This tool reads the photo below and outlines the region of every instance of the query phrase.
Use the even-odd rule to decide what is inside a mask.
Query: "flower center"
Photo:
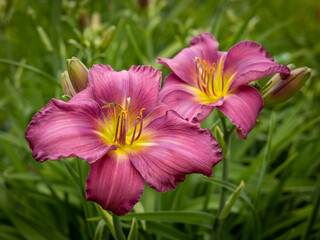
[[[140,138],[142,132],[143,126],[143,113],[142,113],[145,108],[142,108],[139,113],[134,122],[134,127],[130,128],[129,121],[130,98],[127,98],[124,105],[118,105],[114,103],[110,103],[102,107],[103,108],[108,108],[119,107],[119,111],[116,119],[117,119],[115,126],[115,129],[110,131],[113,133],[112,141],[110,138],[111,138],[110,134],[103,134],[105,139],[106,135],[108,135],[108,142],[111,143],[111,141],[117,146],[119,147],[123,147],[127,145],[131,145]]]
[[[199,89],[209,97],[211,101],[215,101],[219,99],[224,96],[226,92],[227,86],[224,86],[224,82],[222,76],[223,65],[223,61],[221,60],[220,60],[217,67],[215,62],[211,65],[207,65],[206,61],[202,60],[198,57],[196,57],[195,60],[195,64],[197,75],[197,84]]]

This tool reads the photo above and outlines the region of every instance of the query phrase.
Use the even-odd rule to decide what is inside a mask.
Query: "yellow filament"
[[[126,126],[123,125],[126,124],[127,116],[127,110],[126,110],[120,105],[119,104],[120,111],[119,116],[118,114],[116,129],[114,140],[115,143],[121,141],[121,144],[123,144],[123,142],[120,138],[123,138],[126,133]],[[118,140],[118,136],[119,134],[119,139]]]
[[[142,111],[146,109],[144,108],[143,107],[140,111],[139,116],[138,115],[137,120],[140,120],[140,128],[138,134],[138,136],[133,140],[136,141],[140,138],[142,132],[143,124],[143,116]]]
[[[221,60],[220,59],[218,68],[215,74],[214,83],[214,91],[216,94],[216,96],[221,97],[223,89],[223,82],[222,75],[223,61]]]
[[[209,76],[210,75],[208,82],[208,86],[210,95],[214,96],[215,94],[214,87],[213,89],[214,81],[214,76],[216,68],[216,64],[214,62],[211,67],[209,72],[210,72]]]
[[[143,116],[142,112],[146,109],[144,108],[143,107],[140,111],[140,112],[138,117],[142,118]]]
[[[207,60],[202,60],[198,57],[196,57],[195,60],[196,73],[198,89],[200,92],[196,94],[201,102],[211,103],[216,101],[225,95],[227,85],[223,78],[223,66],[224,62],[222,58],[217,64],[215,62],[210,65],[205,61]]]

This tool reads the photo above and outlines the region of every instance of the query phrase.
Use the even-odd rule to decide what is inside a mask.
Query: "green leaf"
[[[42,76],[48,80],[50,80],[50,82],[59,87],[62,87],[59,85],[61,84],[57,82],[55,78],[39,69],[29,65],[15,61],[10,60],[6,59],[0,58],[0,63],[3,63],[12,65],[21,67],[29,70],[38,74]]]
[[[133,217],[131,226],[130,231],[128,236],[128,240],[136,240],[140,239],[138,237],[138,223],[135,217],[134,219]]]
[[[243,181],[241,181],[241,183],[239,185],[230,196],[226,202],[226,203],[222,211],[220,216],[219,217],[220,220],[223,220],[227,218],[229,214],[232,207],[237,199],[238,199],[239,195],[243,189],[245,185]]]
[[[159,212],[137,213],[130,213],[124,216],[120,217],[122,219],[131,219],[134,217],[139,220],[139,219],[143,219],[149,221],[155,221],[174,222],[187,223],[197,225],[202,225],[206,227],[207,228],[212,228],[212,223],[214,219],[214,216],[210,214],[198,211],[157,211]]]
[[[37,30],[41,40],[45,47],[48,52],[52,52],[53,50],[53,48],[50,40],[47,34],[41,26],[37,26]]]
[[[148,225],[148,232],[153,233],[154,233],[158,236],[161,236],[165,238],[163,239],[182,240],[188,240],[195,239],[193,235],[195,234],[186,233],[185,231],[180,231],[178,228],[169,226],[168,224],[164,224],[159,222],[149,222]]]
[[[256,1],[254,6],[251,8],[249,13],[245,19],[244,22],[240,28],[237,32],[233,37],[229,43],[228,47],[226,48],[228,49],[235,44],[240,40],[250,21],[254,16],[259,8],[262,4],[262,0],[257,0],[259,1]]]
[[[141,62],[141,63],[146,64],[148,64],[149,61],[148,60],[145,55],[144,55],[140,49],[134,36],[131,29],[130,25],[126,25],[126,28],[128,36],[135,51]]]
[[[260,199],[261,189],[265,174],[266,174],[266,171],[269,164],[271,153],[272,135],[274,129],[275,117],[275,113],[272,113],[270,121],[269,131],[268,133],[268,137],[266,145],[266,149],[262,164],[256,189],[257,189],[256,198],[256,203],[258,203]]]
[[[304,240],[313,239],[310,237],[312,230],[314,224],[315,224],[317,217],[320,204],[320,182],[319,180],[317,186],[315,189],[313,199],[314,204],[313,205],[313,210],[312,210],[308,220],[308,223],[303,237],[302,240]]]
[[[0,131],[0,140],[7,143],[17,147],[21,148],[25,150],[30,151],[30,150],[25,140],[26,139],[21,139],[9,133]]]
[[[101,205],[95,204],[97,210],[100,215],[104,221],[105,223],[108,227],[112,236],[116,239],[117,239],[117,237],[115,232],[115,228],[113,222],[112,216],[105,210],[104,210],[99,206]]]
[[[115,231],[116,239],[120,240],[124,240],[126,239],[122,229],[121,223],[119,217],[115,214],[113,212],[113,217],[112,215],[114,227]]]
[[[142,203],[139,201],[134,207],[134,211],[137,213],[144,213],[145,211]],[[145,232],[147,229],[146,222],[145,220],[141,220],[140,222],[142,226],[142,228]]]
[[[102,240],[103,238],[103,232],[106,225],[104,220],[103,219],[99,221],[96,228],[94,236],[94,240]]]
[[[250,208],[252,212],[253,216],[255,220],[256,227],[254,228],[256,232],[255,231],[255,236],[260,236],[260,232],[261,226],[260,220],[258,215],[257,210],[253,204],[250,199],[245,192],[241,191],[239,196]],[[211,178],[206,178],[204,177],[205,180],[216,184],[227,189],[231,191],[236,191],[234,190],[238,187],[237,186],[233,184],[219,179]]]

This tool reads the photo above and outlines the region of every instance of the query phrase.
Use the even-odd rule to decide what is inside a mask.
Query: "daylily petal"
[[[81,101],[87,99],[94,99],[93,92],[92,93],[92,89],[89,85],[87,88],[82,91],[78,93],[73,97],[70,99],[69,103],[72,103]]]
[[[281,73],[283,77],[289,76],[290,71],[287,67],[279,64],[273,61],[273,58],[271,58],[266,50],[260,45],[250,41],[244,41],[237,44],[231,48],[228,52],[225,60],[224,69],[224,77],[225,81],[230,81],[232,82],[229,88],[229,90],[256,80],[272,75],[276,73]]]
[[[168,110],[169,110],[168,106],[160,102],[158,104],[149,115],[145,117],[144,122],[143,122],[146,127],[150,122],[151,122],[156,119],[165,115],[167,111]]]
[[[201,122],[210,114],[214,107],[215,106],[208,106],[200,103],[194,95],[195,94],[191,91],[196,88],[194,88],[188,85],[184,82],[176,75],[173,72],[166,77],[164,81],[164,85],[160,92],[160,101],[166,104],[170,109],[174,110],[187,120],[195,123],[197,122]]]
[[[191,40],[190,48],[185,48],[180,52],[172,59],[158,58],[157,62],[164,65],[169,68],[179,77],[184,81],[188,83],[193,86],[197,85],[196,81],[197,81],[196,71],[195,66],[195,58],[198,57],[203,60],[207,61],[209,65],[217,61],[218,56],[218,52],[217,50],[218,46],[218,42],[216,40],[210,33],[204,33],[197,36]]]
[[[114,151],[109,151],[103,158],[90,165],[90,170],[88,178],[86,182],[86,192],[87,200],[95,201],[105,209],[113,211],[116,215],[123,215],[129,212],[141,197],[145,183],[140,174],[135,168],[131,162],[128,155],[125,153],[118,153]]]
[[[170,189],[175,189],[178,183],[183,181],[186,174],[193,173],[201,173],[208,176],[212,176],[212,167],[222,159],[221,150],[217,142],[212,135],[209,129],[204,130],[200,128],[199,124],[193,124],[186,121],[179,116],[176,112],[169,110],[166,115],[153,121],[144,129],[145,133],[153,136],[153,143],[143,149],[132,154],[131,160],[135,167],[141,174],[143,178],[151,187],[160,192],[164,192]]]
[[[184,91],[178,90],[171,92],[164,97],[163,96],[162,102],[169,106],[170,109],[174,110],[178,113],[185,119],[188,121],[195,123],[202,122],[212,111],[214,107],[215,106],[210,106],[196,102],[195,101],[195,97],[191,94]]]
[[[89,71],[89,83],[93,90],[95,100],[102,106],[114,102],[123,106],[126,104],[122,101],[126,101],[130,97],[130,116],[134,117],[134,121],[143,107],[144,109],[143,115],[145,116],[149,114],[156,105],[158,100],[158,95],[160,90],[161,80],[161,73],[157,70],[150,66],[134,66],[128,71],[115,72],[110,66],[100,65],[94,65]]]
[[[162,98],[166,96],[169,93],[173,91],[180,90],[188,91],[188,90],[190,87],[190,85],[185,82],[181,79],[175,74],[174,73],[170,73],[164,80],[164,83],[159,95],[159,100],[162,101]]]
[[[258,115],[263,106],[263,101],[261,96],[259,92],[255,88],[248,85],[242,85],[238,87],[233,89],[232,89],[224,99],[223,105],[217,107],[220,111],[224,113],[232,122],[232,123],[238,127],[238,131],[237,132],[239,137],[245,139],[247,138],[247,135],[255,125]]]
[[[115,145],[107,146],[98,136],[95,132],[97,121],[102,118],[100,107],[94,100],[85,100],[75,103],[67,103],[63,101],[52,99],[49,103],[34,116],[26,131],[25,137],[29,141],[30,147],[33,152],[33,157],[38,161],[42,162],[49,159],[54,160],[70,157],[78,157],[88,161],[90,163],[94,162],[106,153],[110,149],[116,149]]]

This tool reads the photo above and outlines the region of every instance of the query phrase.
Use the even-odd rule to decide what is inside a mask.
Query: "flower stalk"
[[[224,151],[222,161],[222,181],[225,181],[224,182],[228,180],[229,167],[230,147],[231,135],[234,130],[237,127],[233,125],[230,129],[228,129],[225,121],[225,117],[219,112],[219,116],[220,116],[223,128],[222,141],[223,139]],[[223,219],[219,219],[225,207],[226,201],[226,189],[223,187],[221,187],[220,195],[219,206],[216,219],[213,226],[214,231],[213,232],[212,239],[220,239],[219,237],[222,225]],[[219,139],[219,137],[216,138]]]

